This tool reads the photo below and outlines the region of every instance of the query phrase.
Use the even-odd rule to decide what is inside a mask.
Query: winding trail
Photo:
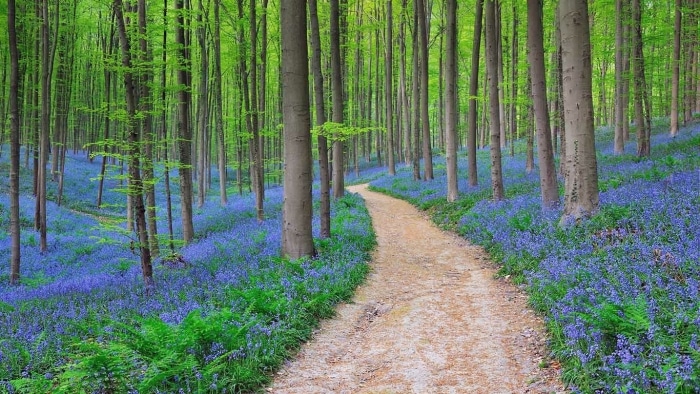
[[[372,270],[365,284],[359,287],[352,303],[338,305],[336,317],[323,322],[311,341],[303,345],[295,359],[290,361],[276,374],[268,392],[281,393],[538,393],[565,392],[558,378],[558,369],[548,361],[541,319],[528,309],[525,294],[506,280],[494,279],[496,268],[483,251],[457,236],[440,230],[410,204],[366,189],[366,184],[348,188],[364,196],[379,241],[371,263]]]

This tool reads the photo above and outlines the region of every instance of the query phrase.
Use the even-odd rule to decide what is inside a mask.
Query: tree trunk
[[[213,79],[215,124],[217,140],[217,152],[218,166],[219,182],[220,204],[223,206],[227,204],[227,193],[226,186],[227,182],[226,159],[226,144],[223,125],[223,106],[222,89],[221,52],[220,11],[220,6],[221,0],[214,0],[214,31],[213,35],[214,47],[214,72]]]
[[[614,154],[622,154],[624,151],[624,145],[625,141],[623,124],[627,121],[626,116],[624,116],[627,103],[623,96],[623,74],[624,64],[624,27],[623,0],[616,0],[616,36],[615,40],[616,44],[615,61],[615,121],[614,144]]]
[[[178,111],[179,117],[177,126],[178,132],[179,164],[178,168],[180,181],[182,226],[183,230],[183,239],[186,244],[190,243],[194,236],[194,231],[192,219],[193,214],[192,209],[193,201],[192,174],[191,170],[192,162],[192,134],[190,120],[191,94],[191,65],[189,45],[185,38],[185,15],[189,14],[184,8],[184,0],[175,0],[176,23],[175,30],[178,63],[177,80],[181,88],[178,93]]]
[[[511,136],[510,141],[510,155],[512,158],[515,154],[515,143],[514,143],[518,136],[517,125],[517,104],[516,106],[518,95],[518,27],[519,21],[517,8],[514,2],[513,7],[513,33],[511,45],[511,91],[510,116],[510,129],[509,131]]]
[[[551,208],[559,202],[555,165],[551,139],[545,73],[542,16],[542,5],[541,0],[528,0],[527,4],[528,30],[528,60],[530,67],[531,85],[536,126],[539,169],[542,203],[542,207]]]
[[[632,0],[633,34],[632,40],[633,42],[633,54],[634,82],[635,120],[637,128],[637,155],[640,157],[648,157],[650,154],[650,144],[644,108],[644,103],[646,99],[646,89],[644,65],[642,36],[641,23],[641,9],[639,0]]]
[[[394,152],[395,148],[393,122],[394,122],[393,113],[394,113],[393,102],[393,17],[392,0],[387,0],[386,44],[385,75],[385,103],[386,117],[385,122],[386,126],[387,144],[386,152],[388,169],[389,175],[396,175]]]
[[[206,37],[206,27],[204,23],[204,18],[205,10],[202,0],[199,0],[197,21],[198,23],[196,34],[200,49],[200,68],[199,83],[197,101],[197,145],[198,151],[197,158],[197,184],[198,188],[197,199],[197,205],[200,209],[204,204],[207,190],[206,183],[206,162],[207,148],[206,137],[208,133],[209,115],[208,98],[209,100],[209,60]]]
[[[471,62],[471,67],[469,91],[469,102],[467,146],[468,152],[468,181],[470,186],[478,186],[477,162],[476,158],[477,144],[477,98],[479,81],[478,77],[480,61],[480,48],[482,31],[483,9],[483,0],[476,0],[476,5]]]
[[[314,94],[315,100],[316,122],[317,127],[322,127],[326,122],[324,87],[324,81],[321,69],[321,50],[320,35],[317,8],[317,0],[308,0],[310,22],[312,55],[311,64],[314,80]],[[330,178],[328,156],[328,145],[326,137],[320,134],[318,136],[318,145],[320,181],[320,206],[319,210],[320,222],[320,236],[322,239],[331,237],[330,208]]]
[[[10,229],[11,243],[10,276],[9,281],[10,285],[20,285],[20,264],[21,260],[20,243],[19,175],[20,167],[20,130],[19,107],[19,56],[16,23],[16,9],[15,0],[8,0],[7,9],[7,22],[10,58],[10,79],[9,102],[10,137],[10,172],[9,176],[10,200]]]
[[[499,201],[504,199],[504,193],[501,160],[501,124],[499,99],[498,76],[498,44],[496,41],[496,23],[495,0],[485,0],[485,33],[486,55],[488,71],[490,122],[491,179],[492,187],[492,197],[494,201]]]
[[[53,68],[52,61],[53,57],[49,40],[49,9],[48,0],[42,0],[41,54],[42,59],[41,86],[41,130],[39,138],[39,155],[37,179],[37,200],[38,204],[37,217],[38,229],[40,233],[40,252],[46,252],[47,248],[47,215],[46,211],[47,207],[47,177],[46,173],[47,169],[47,160],[49,153],[50,120],[51,110],[50,106],[51,84],[51,77]]]
[[[445,119],[446,153],[447,191],[447,201],[452,202],[458,198],[457,149],[458,138],[457,131],[458,116],[457,93],[457,8],[457,0],[447,0],[446,20],[446,52],[445,75]]]
[[[412,61],[412,104],[413,120],[412,124],[413,132],[413,153],[412,157],[413,177],[414,180],[420,180],[420,161],[421,149],[420,140],[421,130],[420,93],[419,58],[418,25],[418,12],[415,8],[415,4],[418,0],[414,0],[413,26],[412,39],[413,46]]]
[[[566,160],[565,183],[565,203],[562,224],[570,223],[589,217],[598,210],[599,203],[597,167],[594,134],[592,92],[592,75],[590,37],[587,0],[562,0],[559,4],[559,16],[561,36],[564,103]]]
[[[264,218],[264,211],[263,207],[264,197],[264,177],[263,166],[264,166],[259,127],[258,97],[257,62],[257,17],[256,13],[257,1],[250,1],[250,40],[251,44],[250,83],[251,128],[252,130],[251,155],[253,159],[254,187],[256,202],[257,221],[262,221]]]
[[[281,0],[281,15],[283,99],[284,149],[284,185],[282,247],[282,255],[294,259],[315,254],[312,235],[312,189],[311,144],[309,98],[307,31],[306,20],[306,0]]]
[[[340,52],[340,23],[339,0],[330,0],[330,8],[331,12],[330,16],[331,60],[331,81],[332,103],[332,121],[339,124],[343,124],[343,95],[342,66]],[[344,142],[336,135],[333,144],[333,168],[332,181],[333,195],[336,199],[344,196]]]
[[[429,181],[434,178],[432,160],[431,135],[430,130],[429,113],[428,109],[429,105],[428,64],[429,58],[428,43],[427,20],[425,10],[425,0],[415,0],[414,5],[418,13],[418,33],[420,56],[420,107],[422,131],[422,149],[424,165],[424,180]]]
[[[139,129],[136,117],[138,105],[136,94],[137,86],[133,78],[134,70],[131,58],[131,47],[127,33],[123,13],[123,5],[121,0],[114,0],[114,8],[119,36],[122,55],[122,65],[124,69],[124,83],[128,117],[127,123],[129,168],[128,173],[129,187],[128,192],[132,197],[134,207],[138,240],[138,247],[141,257],[142,275],[145,283],[147,295],[151,293],[155,286],[152,269],[151,254],[149,246],[148,231],[146,221],[145,207],[143,199],[144,188],[140,173],[140,152]]]
[[[673,75],[672,73],[671,100],[670,129],[671,136],[675,136],[678,132],[679,124],[679,92],[680,70],[681,33],[682,24],[681,23],[681,16],[682,0],[676,0],[675,8],[674,29],[674,44],[672,64]]]

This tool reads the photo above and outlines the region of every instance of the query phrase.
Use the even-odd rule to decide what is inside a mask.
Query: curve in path
[[[364,196],[377,235],[378,245],[371,262],[372,270],[365,284],[359,287],[352,302],[338,306],[336,317],[323,323],[310,342],[304,345],[294,360],[288,362],[276,375],[268,391],[275,393],[546,393],[563,391],[554,367],[543,369],[539,367],[546,353],[541,320],[526,306],[526,295],[506,281],[494,279],[495,267],[481,249],[454,235],[440,230],[410,204],[366,189],[366,184],[348,188]]]

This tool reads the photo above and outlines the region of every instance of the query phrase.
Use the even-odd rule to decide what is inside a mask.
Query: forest
[[[321,319],[333,317],[336,304],[350,300],[371,270],[371,254],[378,242],[364,200],[345,186],[369,183],[369,188],[410,202],[427,213],[436,225],[484,248],[500,268],[499,274],[526,290],[530,307],[545,318],[551,355],[561,366],[561,379],[573,393],[693,393],[700,390],[700,309],[696,306],[700,284],[700,1],[617,0],[329,0],[59,0],[9,0],[0,4],[0,259],[6,266],[0,273],[0,393],[63,393],[254,392],[266,389],[274,372],[308,340]]]

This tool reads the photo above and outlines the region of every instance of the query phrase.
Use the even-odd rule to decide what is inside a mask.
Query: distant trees
[[[496,27],[496,23],[495,0],[485,0],[485,37],[487,68],[487,75],[489,92],[490,136],[491,168],[491,173],[492,195],[493,200],[498,201],[504,199],[504,192],[501,161],[501,128],[500,105],[498,82],[498,56],[499,46],[497,42]]]

